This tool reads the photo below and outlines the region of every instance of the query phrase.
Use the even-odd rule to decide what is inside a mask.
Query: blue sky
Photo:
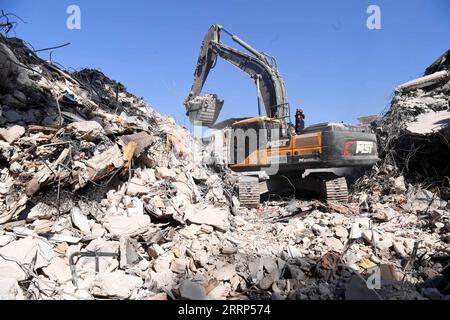
[[[195,0],[183,1],[108,1],[62,0],[56,1],[0,0],[0,8],[18,15],[26,21],[15,29],[16,35],[26,40],[37,49],[71,42],[70,46],[53,51],[53,59],[67,68],[94,67],[126,85],[129,91],[144,98],[159,112],[175,116],[179,124],[188,125],[183,102],[190,89],[201,42],[211,24],[218,23],[259,49],[276,57],[280,71],[285,80],[291,109],[301,106],[305,110],[307,125],[327,121],[340,121],[356,123],[359,116],[380,113],[388,106],[394,86],[420,76],[424,69],[446,50],[450,48],[450,0],[368,1],[363,0],[321,1],[232,0],[228,1]],[[256,115],[257,109],[254,83],[246,75],[221,59],[211,73],[203,91],[216,93],[226,102],[219,119]],[[66,7],[76,3],[81,9],[81,30],[66,29]],[[367,8],[371,3],[381,7],[381,30],[369,30],[366,26]],[[40,56],[48,60],[48,52],[42,52]],[[223,36],[224,42],[235,45]]]

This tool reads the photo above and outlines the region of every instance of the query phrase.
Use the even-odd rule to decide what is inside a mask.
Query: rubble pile
[[[325,203],[315,200],[265,201],[258,209],[241,207],[235,193],[236,175],[226,171],[216,172],[205,165],[208,155],[202,144],[171,118],[162,116],[141,99],[127,92],[123,85],[92,69],[69,73],[41,59],[19,39],[0,36],[0,299],[313,299],[449,299],[449,205],[445,198],[412,184],[392,163],[390,172],[381,164],[372,183],[380,182],[380,186],[370,186],[364,194],[357,186],[354,196],[355,201],[347,204]],[[366,284],[373,270],[378,270],[380,284],[372,288]],[[397,191],[387,194],[381,183],[383,179]]]
[[[18,38],[1,38],[0,45],[0,125],[0,273],[9,292],[21,293],[17,288],[17,281],[27,281],[27,298],[32,293],[34,298],[53,297],[55,293],[65,291],[59,287],[68,280],[72,283],[76,274],[84,272],[90,287],[88,296],[115,295],[118,288],[117,297],[126,298],[130,293],[120,285],[109,287],[109,282],[130,283],[139,287],[143,280],[115,270],[116,256],[101,257],[97,273],[93,258],[79,257],[73,272],[69,270],[70,255],[79,252],[101,252],[116,253],[123,249],[120,259],[122,270],[128,265],[127,258],[134,262],[142,260],[141,267],[148,268],[148,251],[155,236],[169,224],[184,224],[188,221],[198,222],[205,218],[209,224],[204,226],[209,232],[212,227],[226,228],[232,189],[224,183],[222,176],[208,169],[203,163],[203,146],[171,118],[160,115],[141,99],[127,92],[123,85],[111,80],[99,71],[86,69],[70,74],[41,59]],[[146,245],[126,256],[137,240],[130,237],[138,237]],[[114,272],[110,275],[99,276],[107,269]],[[213,210],[210,215],[204,217],[205,210]]]
[[[372,172],[357,183],[355,189],[359,191],[370,189],[369,199],[371,203],[381,203],[395,202],[396,195],[405,193],[408,188],[408,194],[415,193],[411,184],[418,185],[438,194],[440,198],[446,200],[450,199],[450,167],[447,162],[450,155],[450,53],[449,49],[430,66],[426,69],[423,77],[408,82],[397,87],[389,109],[381,119],[373,124],[378,137],[381,162],[373,168]],[[359,198],[360,202],[365,202],[366,193],[362,192],[364,198]]]
[[[387,222],[398,219],[400,213],[401,219],[415,219],[406,224],[415,225],[418,237],[413,237],[421,243],[427,242],[421,237],[434,236],[436,243],[441,242],[441,253],[434,252],[443,260],[437,263],[437,270],[441,268],[441,263],[444,262],[443,274],[446,280],[441,283],[441,287],[448,287],[450,228],[450,169],[448,160],[450,156],[450,50],[447,51],[426,69],[423,77],[408,82],[397,87],[389,109],[383,117],[371,125],[377,134],[381,161],[353,185],[352,200],[357,203],[360,210],[366,213],[374,219]],[[431,250],[437,249],[433,244]]]

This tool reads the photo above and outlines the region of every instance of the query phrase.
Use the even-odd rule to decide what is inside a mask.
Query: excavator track
[[[238,183],[239,191],[239,201],[242,207],[258,207],[260,202],[260,184],[258,178],[254,179],[243,179]]]
[[[327,180],[324,181],[324,197],[326,201],[341,202],[347,202],[348,200],[348,190],[347,183],[345,177],[341,177],[339,178]]]

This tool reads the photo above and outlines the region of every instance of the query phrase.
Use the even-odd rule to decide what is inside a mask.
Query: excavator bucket
[[[224,101],[217,98],[217,95],[213,94],[207,94],[203,96],[198,96],[191,100],[186,102],[187,111],[189,116],[190,121],[193,125],[197,125],[201,126],[210,127],[214,125],[222,108]]]

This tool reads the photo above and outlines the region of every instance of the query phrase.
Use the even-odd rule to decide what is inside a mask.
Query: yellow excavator
[[[306,190],[317,192],[327,201],[348,201],[348,190],[346,178],[329,172],[329,168],[356,167],[370,167],[378,161],[376,136],[368,128],[337,123],[323,123],[310,126],[296,134],[290,121],[290,106],[287,100],[285,84],[278,70],[276,60],[267,54],[257,50],[237,36],[230,33],[220,25],[215,24],[210,27],[203,40],[194,74],[194,79],[191,90],[184,103],[191,124],[222,130],[224,138],[223,142],[227,151],[226,163],[231,170],[242,173],[238,183],[240,204],[244,206],[254,207],[259,205],[261,194],[275,190],[292,189],[293,191]],[[258,117],[231,119],[215,124],[224,103],[216,94],[199,95],[211,69],[215,66],[218,57],[222,58],[250,76],[256,86],[258,106]],[[245,52],[235,49],[219,41],[222,31],[247,51]],[[314,172],[304,177],[306,169]]]

